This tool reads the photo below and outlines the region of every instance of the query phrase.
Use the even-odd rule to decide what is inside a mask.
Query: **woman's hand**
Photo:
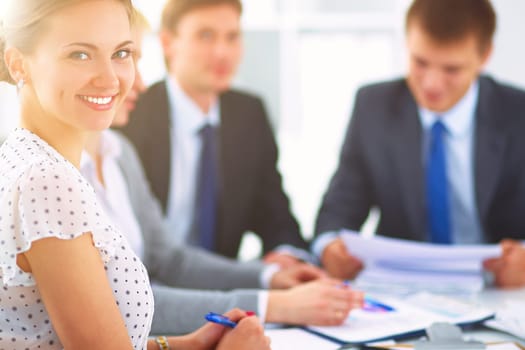
[[[343,323],[352,309],[362,307],[364,296],[362,292],[352,290],[348,287],[340,280],[326,278],[311,282],[283,291],[270,291],[266,321],[271,322],[301,325],[338,325]]]
[[[226,330],[216,349],[219,350],[242,350],[246,349],[255,350],[270,350],[270,341],[269,337],[265,336],[263,328],[258,318],[254,316],[250,316],[241,319],[235,328]]]
[[[168,340],[171,348],[183,350],[208,350],[217,349],[240,350],[246,349],[263,350],[269,349],[269,339],[265,336],[260,322],[258,318],[239,309],[234,309],[223,314],[233,321],[238,323],[236,327],[232,329],[221,325],[210,322],[193,332],[184,336],[176,337],[170,337]]]

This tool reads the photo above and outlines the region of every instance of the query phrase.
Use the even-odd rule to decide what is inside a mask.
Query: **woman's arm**
[[[33,242],[31,248],[26,252],[18,257],[18,265],[25,271],[33,274],[54,328],[61,342],[65,349],[133,349],[127,331],[108,281],[99,251],[94,247],[91,234],[84,234],[76,238],[66,240],[55,238],[45,238]]]

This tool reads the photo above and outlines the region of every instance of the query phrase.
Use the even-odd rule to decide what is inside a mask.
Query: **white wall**
[[[525,31],[525,23],[523,14],[525,14],[525,1],[521,0],[493,0],[493,4],[496,10],[498,17],[497,29],[494,44],[494,52],[486,70],[496,77],[516,85],[523,88],[525,87],[525,42],[523,38]]]

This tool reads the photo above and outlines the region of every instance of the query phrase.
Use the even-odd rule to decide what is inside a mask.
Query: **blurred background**
[[[244,11],[242,19],[245,49],[244,58],[233,85],[256,93],[264,99],[274,129],[280,152],[279,167],[283,176],[284,186],[292,202],[292,209],[299,221],[306,239],[311,237],[316,213],[321,199],[337,163],[339,151],[352,107],[354,94],[359,86],[371,82],[398,77],[405,72],[404,14],[411,0],[243,0]],[[494,53],[485,71],[502,81],[525,88],[525,45],[522,39],[525,27],[522,15],[525,11],[525,0],[492,0],[498,16]],[[140,68],[147,84],[163,78],[165,74],[161,51],[155,32],[158,28],[164,0],[133,0],[134,4],[146,15],[155,31],[146,38]],[[0,82],[0,141],[17,125],[17,105],[16,88]],[[257,239],[252,235],[247,235],[241,258],[248,259],[258,253]],[[363,229],[365,233],[373,233],[377,215],[373,213]],[[4,1],[0,0],[0,13],[3,9]]]

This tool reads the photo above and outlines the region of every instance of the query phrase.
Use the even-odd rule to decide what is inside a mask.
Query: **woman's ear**
[[[10,75],[13,80],[17,85],[17,86],[22,85],[27,81],[27,73],[25,67],[25,58],[21,51],[16,48],[11,47],[11,48],[6,49],[4,59],[5,57],[5,62]]]

